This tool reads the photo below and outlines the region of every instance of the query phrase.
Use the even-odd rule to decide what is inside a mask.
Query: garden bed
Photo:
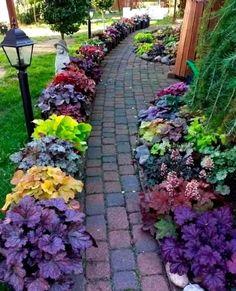
[[[232,199],[234,191],[236,168],[235,160],[236,146],[226,135],[210,131],[205,128],[205,121],[204,117],[189,110],[185,103],[185,95],[188,89],[187,85],[181,82],[173,85],[159,92],[148,109],[141,110],[139,114],[139,144],[136,150],[136,158],[140,166],[140,175],[144,192],[140,193],[141,208],[143,223],[143,230],[148,231],[155,236],[161,248],[161,255],[170,268],[168,274],[179,274],[183,284],[178,286],[184,288],[188,282],[198,284],[209,291],[222,290],[230,290],[235,287],[234,269],[235,265],[235,235],[234,214],[235,204]]]
[[[168,65],[174,65],[176,57],[178,44],[180,36],[180,27],[164,26],[166,27],[160,27],[151,32],[146,31],[142,32],[136,34],[133,39],[135,50],[134,50],[137,55],[143,59],[148,61],[157,62]]]
[[[6,196],[5,204],[2,209],[6,216],[1,222],[0,240],[1,244],[1,280],[16,290],[42,290],[57,289],[71,290],[73,284],[72,275],[77,275],[83,272],[82,263],[82,253],[88,248],[96,245],[95,239],[85,229],[83,223],[85,216],[80,210],[80,205],[75,197],[83,191],[83,171],[88,139],[92,129],[91,125],[87,123],[95,95],[96,85],[102,76],[99,66],[106,53],[132,31],[140,27],[136,24],[148,25],[149,17],[142,17],[137,19],[124,19],[107,29],[103,34],[107,41],[101,41],[98,36],[79,47],[68,66],[54,77],[52,81],[39,97],[38,106],[42,114],[42,118],[34,121],[36,126],[32,136],[33,140],[18,152],[12,155],[11,159],[16,165],[16,171],[11,181],[13,186],[12,192]]]

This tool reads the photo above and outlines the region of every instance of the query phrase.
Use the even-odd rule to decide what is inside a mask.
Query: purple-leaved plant
[[[20,203],[12,207],[7,213],[5,219],[0,221],[0,251],[1,255],[0,266],[0,280],[10,285],[15,291],[30,290],[44,291],[45,290],[71,290],[73,283],[71,279],[71,275],[78,274],[83,272],[81,252],[95,244],[91,236],[87,233],[83,224],[84,214],[76,209],[69,208],[62,199],[54,199],[38,201],[31,197],[27,196],[22,199]]]
[[[233,216],[229,207],[225,206],[212,210],[201,213],[195,211],[185,206],[178,206],[174,212],[174,220],[179,228],[179,237],[168,237],[162,240],[162,253],[165,260],[170,263],[170,271],[180,275],[188,273],[199,279],[201,285],[210,291],[224,291],[228,290],[230,274],[236,274],[236,230],[233,225]]]
[[[165,96],[166,95],[170,95],[179,96],[184,95],[187,90],[188,90],[188,86],[183,82],[177,82],[179,83],[175,83],[166,88],[163,89],[157,93],[157,97]]]
[[[102,75],[102,71],[96,63],[91,59],[86,59],[74,57],[70,57],[71,63],[74,64],[80,69],[84,70],[86,76],[92,79],[97,83],[100,81]]]

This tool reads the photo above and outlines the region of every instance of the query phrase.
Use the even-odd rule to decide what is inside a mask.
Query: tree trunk
[[[103,23],[103,29],[105,32],[105,15],[103,10],[101,10],[102,17]]]
[[[65,38],[65,34],[63,32],[59,32],[61,33],[61,39],[64,40]]]
[[[18,25],[17,21],[15,8],[14,1],[12,0],[6,0],[7,10],[8,8],[9,20],[10,26],[12,27],[14,23],[14,26],[18,27]]]
[[[37,23],[36,12],[36,0],[34,0],[33,7],[34,21],[36,23]]]

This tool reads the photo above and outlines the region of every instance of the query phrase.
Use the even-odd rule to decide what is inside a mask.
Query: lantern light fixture
[[[34,42],[20,29],[13,24],[13,26],[6,34],[3,40],[0,45],[2,48],[11,66],[18,70],[18,76],[23,103],[26,125],[29,139],[30,139],[34,129],[33,119],[33,112],[31,98],[29,88],[28,80],[28,76],[26,70],[31,64],[33,51]]]

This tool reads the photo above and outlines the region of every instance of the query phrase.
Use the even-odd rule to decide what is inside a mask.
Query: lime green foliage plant
[[[220,140],[225,143],[225,135],[221,135],[217,133],[210,132],[210,131],[206,129],[205,124],[205,118],[203,117],[195,117],[188,128],[187,129],[187,135],[185,136],[185,140],[194,144],[194,146],[198,151],[202,151],[207,147],[212,145],[216,145],[219,140]]]
[[[140,32],[141,33],[137,33],[134,37],[133,39],[135,44],[142,43],[153,43],[154,39],[154,37],[152,33],[148,33]]]
[[[62,115],[58,116],[53,113],[47,120],[43,120],[39,119],[33,121],[37,125],[32,136],[37,139],[44,135],[54,136],[63,140],[69,141],[73,144],[76,149],[83,153],[87,148],[87,144],[86,140],[87,140],[91,132],[92,126],[87,123],[79,123],[71,117]]]
[[[144,53],[148,53],[149,52],[153,49],[154,45],[155,44],[148,43],[144,43],[140,45],[139,45],[136,50],[136,52],[138,56],[142,56]]]
[[[152,147],[151,150],[151,154],[153,155],[157,155],[162,156],[168,151],[171,149],[171,145],[169,141],[165,141],[165,140],[159,143],[155,143]]]
[[[199,76],[196,78],[186,99],[188,104],[192,110],[201,110],[206,117],[206,124],[207,128],[234,136],[236,135],[236,49],[236,23],[235,19],[236,11],[236,0],[226,0],[224,4],[217,13],[216,15],[211,11],[211,7],[216,3],[216,0],[211,0],[205,14],[199,39],[198,56],[197,66],[199,70]],[[209,19],[215,18],[216,24],[209,29]]]

